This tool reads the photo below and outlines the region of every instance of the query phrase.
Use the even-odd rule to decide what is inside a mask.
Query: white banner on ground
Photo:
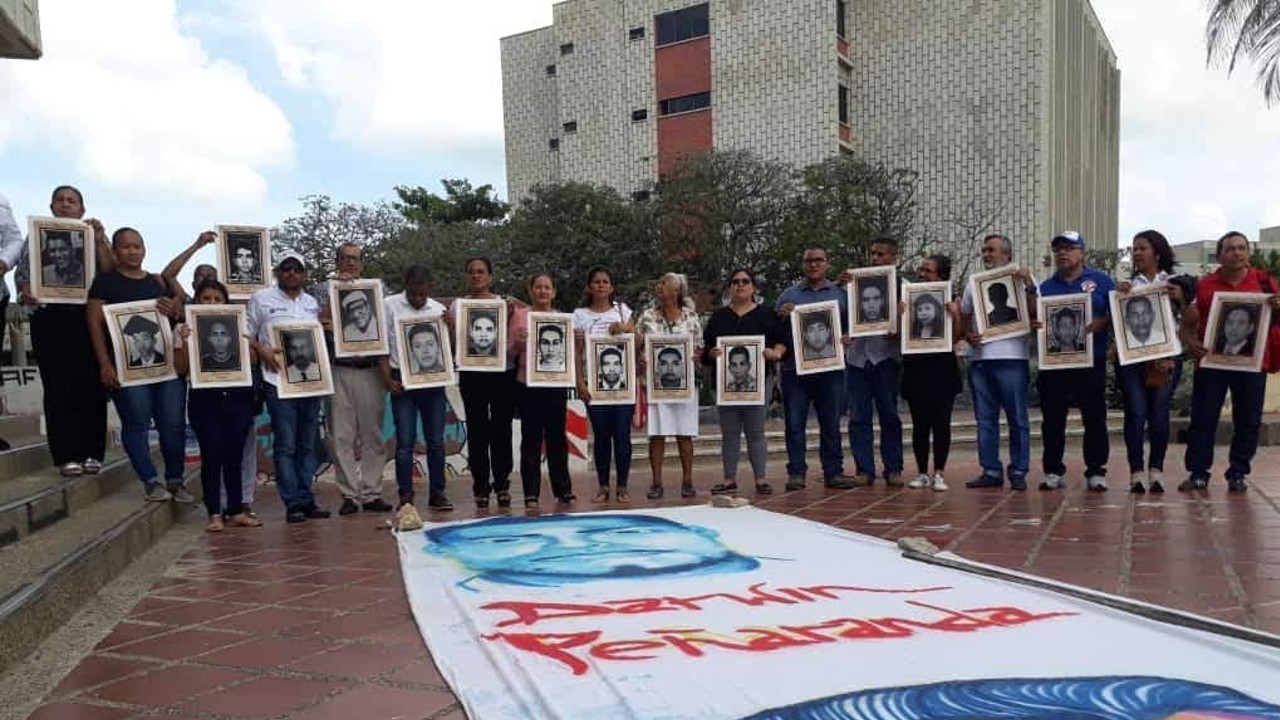
[[[1280,718],[1280,649],[1154,621],[1056,593],[908,560],[889,542],[754,508],[727,510],[705,506],[618,513],[505,517],[436,525],[399,536],[403,574],[414,615],[440,670],[473,719],[794,718],[833,720],[899,720],[999,718],[1078,720]]]

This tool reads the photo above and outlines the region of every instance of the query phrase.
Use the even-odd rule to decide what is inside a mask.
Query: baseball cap
[[[1051,247],[1055,247],[1062,244],[1081,249],[1085,249],[1085,241],[1078,231],[1068,230],[1056,235],[1051,242]]]
[[[286,250],[277,257],[275,264],[275,268],[277,269],[288,260],[296,260],[305,270],[306,266],[306,262],[301,254],[292,250]]]

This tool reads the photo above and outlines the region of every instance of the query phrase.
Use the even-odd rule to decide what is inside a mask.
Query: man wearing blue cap
[[[1084,445],[1085,474],[1088,490],[1106,491],[1105,475],[1109,452],[1109,441],[1106,424],[1105,372],[1108,343],[1109,312],[1108,293],[1116,287],[1111,277],[1084,264],[1085,240],[1077,231],[1066,231],[1056,236],[1051,243],[1056,273],[1040,284],[1041,297],[1085,293],[1091,294],[1093,321],[1085,330],[1094,334],[1094,362],[1092,368],[1041,370],[1036,377],[1042,412],[1043,457],[1042,462],[1045,479],[1040,485],[1041,490],[1065,489],[1065,467],[1064,461],[1066,421],[1070,403],[1073,399],[1080,409],[1085,430]]]

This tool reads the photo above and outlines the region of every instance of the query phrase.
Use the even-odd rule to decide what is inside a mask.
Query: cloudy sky
[[[9,196],[19,217],[45,213],[52,187],[68,181],[84,189],[90,214],[109,226],[134,225],[147,237],[156,269],[204,228],[220,223],[272,225],[297,212],[299,196],[315,192],[358,203],[390,197],[394,184],[436,185],[440,177],[467,177],[477,184],[493,183],[505,194],[498,37],[550,23],[551,0],[472,0],[465,2],[406,0],[130,0],[57,0],[41,4],[45,57],[37,62],[0,61],[0,191]],[[1202,38],[1203,0],[1092,0],[1117,52],[1122,72],[1121,238],[1150,225],[1178,241],[1214,237],[1230,226],[1254,236],[1260,226],[1280,223],[1280,110],[1266,111],[1247,71],[1228,81],[1220,70],[1205,70]]]

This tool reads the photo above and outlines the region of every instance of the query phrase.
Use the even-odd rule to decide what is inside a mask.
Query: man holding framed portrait
[[[1198,280],[1195,303],[1183,310],[1180,332],[1183,345],[1198,362],[1194,375],[1191,413],[1184,464],[1189,476],[1177,488],[1184,492],[1205,490],[1210,480],[1217,426],[1228,392],[1231,398],[1233,431],[1225,477],[1229,492],[1245,492],[1258,442],[1268,372],[1273,371],[1269,339],[1280,308],[1276,279],[1265,271],[1249,265],[1249,241],[1242,233],[1231,231],[1217,241],[1218,269]],[[1221,302],[1217,295],[1233,298],[1231,303]],[[1250,364],[1237,363],[1241,358],[1250,358]],[[1244,354],[1246,348],[1257,353]]]

